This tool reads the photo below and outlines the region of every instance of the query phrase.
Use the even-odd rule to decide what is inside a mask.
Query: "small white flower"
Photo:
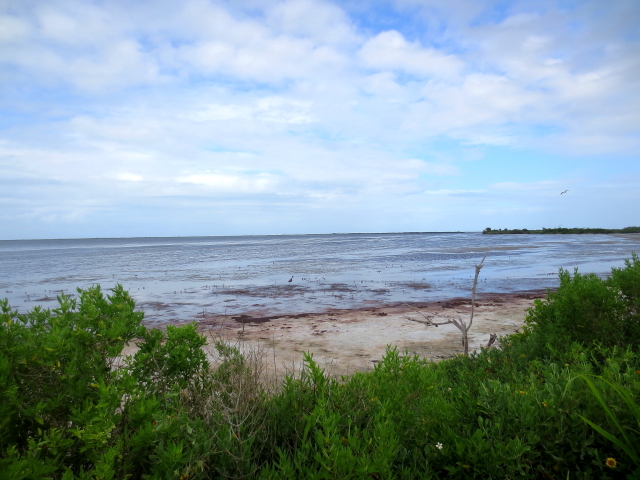
[[[447,388],[448,391],[451,391],[451,388]]]
[[[443,447],[442,442],[441,444],[440,442],[436,444],[436,449],[437,447],[440,451]]]

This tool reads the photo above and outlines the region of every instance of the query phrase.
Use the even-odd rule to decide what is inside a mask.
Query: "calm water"
[[[99,284],[108,289],[120,282],[130,291],[149,322],[193,319],[202,313],[261,314],[309,312],[393,302],[435,300],[469,295],[475,264],[488,252],[478,291],[502,293],[556,287],[559,267],[606,275],[614,267],[622,266],[633,250],[640,253],[640,235],[503,235],[421,233],[417,234],[353,234],[278,236],[149,238],[0,241],[0,298],[7,297],[14,308],[24,311],[36,305],[55,307],[55,296],[62,292],[74,294],[76,288]]]

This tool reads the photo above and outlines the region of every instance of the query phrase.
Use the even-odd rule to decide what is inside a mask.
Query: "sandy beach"
[[[468,322],[471,309],[471,299],[455,298],[450,300],[418,303],[411,304],[379,305],[356,309],[332,310],[322,313],[306,313],[266,316],[233,315],[227,316],[205,315],[198,319],[199,329],[209,340],[208,351],[217,339],[223,339],[246,351],[262,350],[268,369],[282,373],[298,371],[302,363],[302,352],[311,352],[314,358],[330,375],[339,376],[372,369],[382,358],[388,345],[433,361],[438,361],[462,353],[460,332],[453,325],[429,326],[413,321],[423,319],[421,314],[440,322],[450,318],[462,318]],[[491,333],[503,336],[513,333],[522,327],[527,309],[533,306],[534,299],[545,297],[543,290],[508,294],[483,294],[477,296],[473,327],[469,333],[470,350],[478,349],[487,344]],[[124,354],[134,353],[135,347],[125,349]],[[215,361],[215,355],[211,354],[211,360]]]

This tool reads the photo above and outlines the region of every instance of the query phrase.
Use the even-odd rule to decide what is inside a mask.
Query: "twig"
[[[403,304],[414,310],[417,313],[427,320],[427,322],[425,322],[407,317],[406,316],[407,319],[415,322],[424,324],[428,326],[433,326],[437,327],[440,325],[444,325],[449,324],[453,322],[453,320],[449,319],[448,321],[444,322],[437,323],[432,321],[431,318],[428,317],[414,307],[408,304],[403,302]]]

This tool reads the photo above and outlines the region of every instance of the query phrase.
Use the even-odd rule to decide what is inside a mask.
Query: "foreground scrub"
[[[259,357],[240,353],[236,347],[220,342],[215,345],[220,362],[212,369],[202,349],[205,342],[194,326],[168,327],[166,331],[146,329],[127,292],[119,286],[108,297],[97,287],[82,291],[78,302],[62,296],[53,312],[37,308],[25,315],[15,314],[4,300],[0,320],[0,471],[7,479],[136,478],[154,479],[239,478],[556,478],[627,478],[640,468],[634,457],[640,444],[638,405],[640,386],[639,323],[640,305],[640,262],[635,254],[625,268],[614,270],[606,281],[591,275],[560,273],[561,286],[529,312],[525,332],[500,339],[502,347],[434,364],[390,349],[373,371],[336,379],[327,376],[307,354],[303,371],[276,386],[265,383]],[[136,342],[140,348],[136,354],[123,360],[118,356],[127,342]]]

